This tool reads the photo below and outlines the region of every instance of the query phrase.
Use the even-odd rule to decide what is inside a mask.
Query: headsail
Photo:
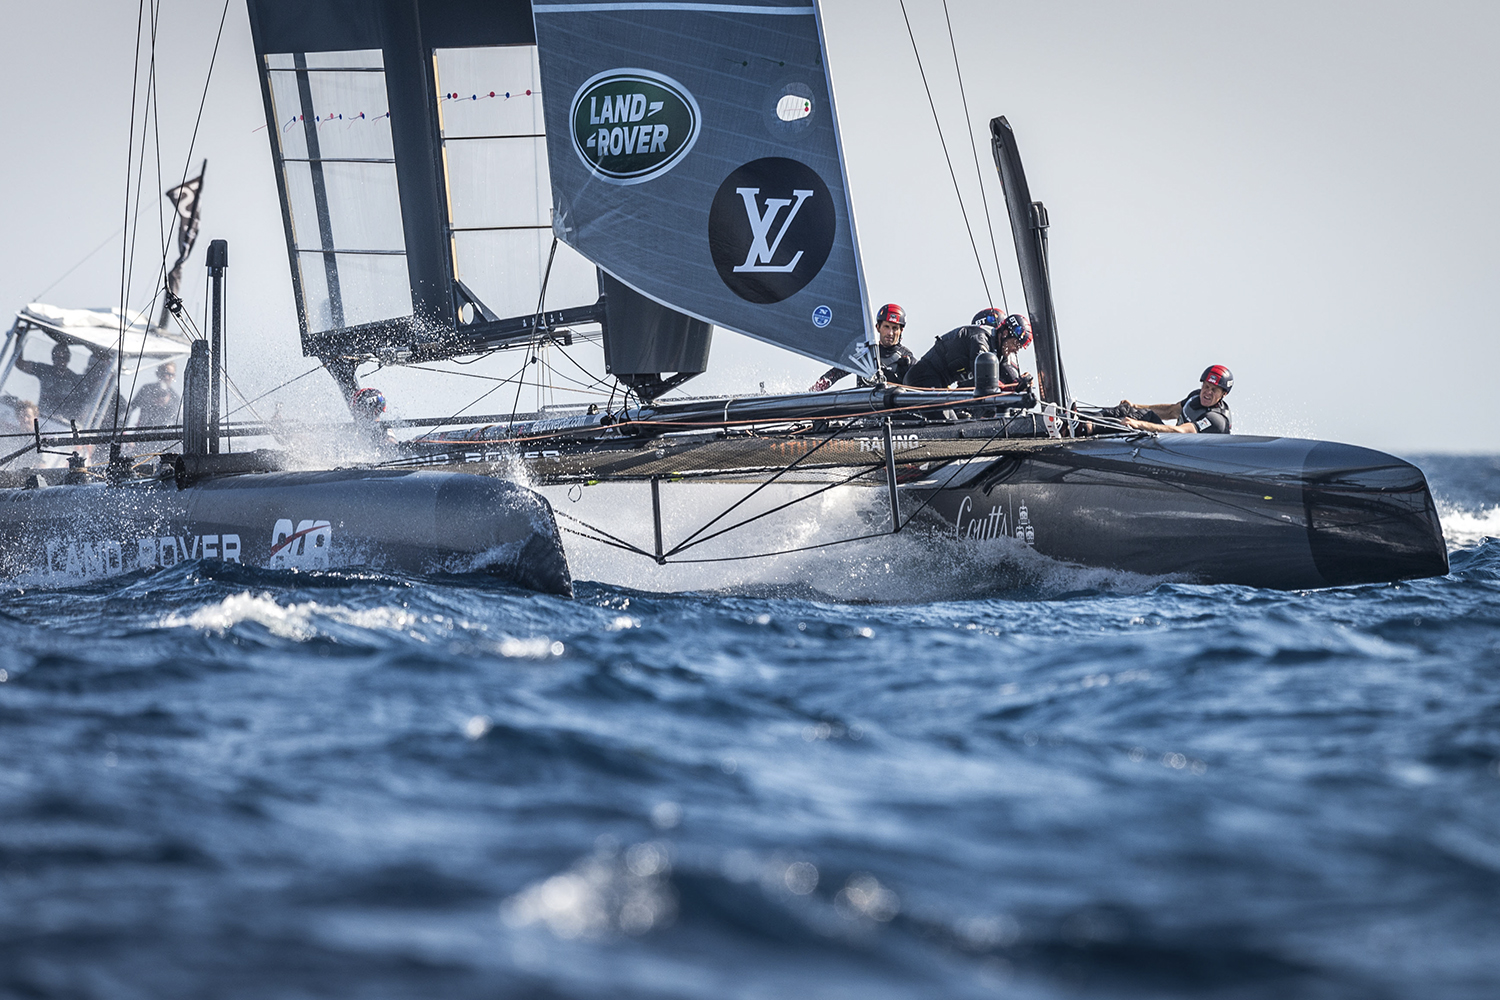
[[[867,345],[873,342],[816,0],[575,2],[534,0],[533,9],[540,60],[556,235],[629,287],[683,313],[852,371],[873,372]]]

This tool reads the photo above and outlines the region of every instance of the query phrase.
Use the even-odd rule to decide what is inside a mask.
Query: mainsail
[[[630,288],[685,314],[850,370],[873,373],[868,346],[873,339],[815,0],[756,0],[752,2],[534,2],[533,9],[545,107],[555,235]]]
[[[602,314],[596,268],[565,246],[554,246],[531,10],[527,0],[247,0],[286,235],[304,352],[330,361],[376,355],[393,362],[445,357],[529,341],[539,326],[598,323]]]

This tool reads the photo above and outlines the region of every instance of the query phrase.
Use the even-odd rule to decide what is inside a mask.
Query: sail
[[[627,286],[683,313],[855,372],[873,373],[867,345],[873,341],[817,8],[812,0],[755,0],[751,2],[554,2],[533,0],[545,111],[555,235]]]
[[[520,0],[247,0],[305,353],[327,359],[373,356],[392,362],[448,357],[528,340],[538,325],[598,323],[603,313],[595,266],[553,239],[542,109],[530,4]]]

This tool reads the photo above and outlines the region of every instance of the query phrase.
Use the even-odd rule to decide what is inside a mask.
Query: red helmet
[[[906,325],[905,312],[899,304],[889,303],[880,307],[877,313],[876,320],[876,326],[889,321],[902,328]]]
[[[373,416],[377,416],[386,410],[386,400],[383,394],[377,389],[370,386],[357,390],[351,399],[350,405],[352,410],[361,411]]]
[[[1005,318],[1000,327],[1000,335],[1002,339],[1009,336],[1017,339],[1021,348],[1025,349],[1031,345],[1033,337],[1029,321],[1025,316],[1018,314],[1011,314]]]
[[[1227,367],[1222,365],[1213,365],[1206,369],[1200,378],[1200,382],[1219,387],[1225,394],[1229,394],[1234,382],[1233,375]]]
[[[1005,321],[1005,315],[1001,310],[994,308],[988,308],[977,313],[971,321],[971,325],[984,325],[998,328]]]

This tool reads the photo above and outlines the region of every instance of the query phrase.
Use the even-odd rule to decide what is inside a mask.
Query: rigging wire
[[[593,537],[583,532],[562,526],[562,530],[604,544],[641,554],[662,564],[690,564],[732,562],[800,553],[855,542],[891,536],[905,530],[930,504],[933,498],[949,487],[970,462],[982,455],[991,444],[1007,432],[1007,425],[1003,420],[998,428],[971,457],[952,462],[954,468],[942,486],[933,489],[919,506],[901,520],[899,528],[813,544],[772,551],[740,555],[684,559],[662,557],[609,534],[596,526],[555,508],[554,513],[604,537]],[[693,545],[700,544],[736,528],[874,472],[883,470],[882,466],[873,466],[828,485],[706,537],[692,541]],[[680,543],[672,552],[677,552],[689,546]],[[770,482],[751,492],[751,497]],[[728,514],[727,510],[718,516],[715,521]]]
[[[985,292],[986,300],[993,304],[993,298],[990,292],[986,274],[963,199],[935,105],[934,99],[927,79],[906,7],[905,0],[899,0],[906,26],[938,135],[973,252]]]
[[[113,408],[112,431],[118,436],[125,413],[121,413],[122,402],[127,413],[137,387],[149,324],[147,319],[135,363],[129,393],[121,397],[119,390],[123,381],[124,337],[128,316],[129,289],[132,283],[140,217],[147,206],[142,205],[140,192],[146,167],[146,129],[149,121],[155,143],[156,186],[163,187],[162,151],[157,70],[157,47],[161,0],[142,0],[139,7],[132,91],[130,134],[127,152],[126,221],[120,232],[125,233],[121,270],[121,317],[117,343],[116,392]],[[229,0],[225,1],[184,166],[182,184],[186,182],[226,21]],[[169,230],[164,211],[164,196],[157,196],[158,232],[161,248],[156,285],[164,285],[169,249]],[[145,10],[149,7],[151,16],[149,57],[145,101],[139,101],[140,59]],[[178,326],[193,340],[202,336],[190,319],[177,316]],[[142,114],[140,161],[136,166],[135,123],[138,106]],[[158,288],[142,315],[152,316],[163,289]],[[131,212],[130,172],[136,171],[134,216]],[[64,274],[63,279],[94,254],[95,250]],[[61,277],[42,294],[60,282]]]
[[[974,136],[972,118],[969,111],[960,63],[958,58],[947,0],[943,0],[943,7],[953,58],[956,76],[961,96],[965,122],[968,127],[970,142],[986,223],[995,260],[996,271],[1005,312],[1010,313],[998,248],[996,243],[993,220],[988,206],[982,170],[980,166],[977,143]]]
[[[190,167],[213,73],[215,66],[225,24],[230,0],[225,0],[217,35],[207,72],[193,131],[184,163],[184,168],[181,183],[187,183],[187,173]]]
[[[127,268],[126,263],[130,242],[130,225],[132,221],[130,175],[134,165],[135,120],[137,104],[137,91],[139,80],[139,61],[141,37],[147,0],[139,0],[138,15],[131,98],[131,109],[127,155],[124,218],[125,239],[122,244],[120,303],[120,326],[119,333],[120,349],[117,353],[116,385],[118,385],[122,374],[125,315],[127,304]],[[118,429],[120,415],[116,412],[112,430]]]
[[[147,96],[154,135],[157,189],[161,191],[162,181],[159,94],[156,76],[157,31],[159,26],[160,0],[156,0],[152,10],[151,70]],[[135,360],[130,391],[122,398],[119,387],[123,379],[122,367],[117,375],[113,405],[115,412],[114,430],[118,433],[121,421],[128,416],[129,402],[134,399],[146,342],[150,316],[154,315],[157,297],[154,293],[150,303],[142,315],[144,319],[141,341]],[[163,196],[156,199],[158,209],[158,233],[161,246],[161,259],[156,284],[164,284],[168,249],[163,201]],[[144,170],[145,145],[142,141],[142,174]],[[123,355],[123,329],[118,352]],[[119,413],[123,401],[126,408],[126,414]],[[139,183],[136,204],[140,203]]]
[[[322,363],[262,393],[253,399],[245,400],[241,406],[226,414],[226,418],[235,414],[255,403],[261,401],[271,394],[323,369]]]
[[[49,292],[106,247],[125,230],[125,226],[117,228],[99,244],[85,255],[49,285],[34,295],[29,301],[38,301]],[[137,218],[152,206],[148,205],[138,206]]]
[[[559,240],[555,234],[552,240],[539,294],[537,307],[533,321],[532,336],[528,341],[526,358],[517,374],[518,381],[516,394],[511,415],[511,424],[519,407],[519,398],[525,383],[524,376],[527,367],[534,361],[538,360],[534,353],[540,334],[542,317],[544,310],[545,297],[550,279],[550,275]]]
[[[558,353],[588,378],[592,387],[603,389],[608,388],[612,397],[619,381],[607,382],[597,376],[586,368],[568,353],[566,349],[559,347]]]

